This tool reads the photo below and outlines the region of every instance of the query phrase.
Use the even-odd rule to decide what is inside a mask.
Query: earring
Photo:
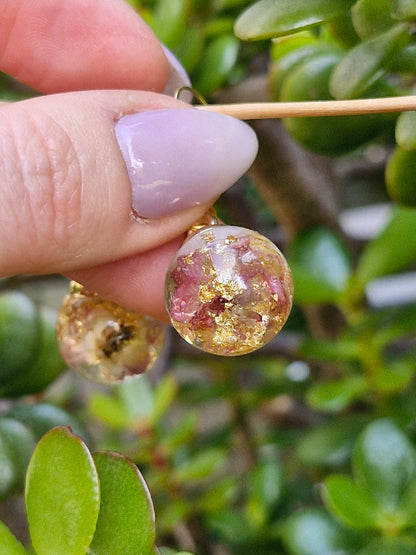
[[[197,348],[216,355],[231,356],[246,354],[262,347],[280,331],[289,316],[293,300],[293,283],[290,269],[282,253],[270,240],[256,232],[245,228],[225,225],[211,212],[204,223],[191,228],[188,238],[174,258],[168,270],[165,287],[166,304],[173,326],[184,339]]]
[[[293,300],[293,284],[290,269],[282,253],[270,240],[256,232],[242,227],[223,225],[212,209],[201,222],[191,227],[185,242],[173,259],[168,269],[165,285],[166,304],[173,326],[186,341],[205,352],[225,356],[236,356],[250,353],[262,347],[280,331],[289,316]],[[100,383],[117,383],[126,378],[142,374],[152,366],[162,350],[165,336],[165,325],[145,315],[128,311],[114,303],[103,299],[76,282],[71,282],[70,291],[64,300],[57,319],[57,339],[62,356],[69,367],[89,380]]]
[[[58,314],[56,329],[58,345],[62,356],[69,367],[91,381],[99,383],[117,383],[126,378],[142,374],[152,366],[162,350],[165,336],[165,326],[152,318],[138,313],[128,311],[114,303],[103,299],[96,294],[85,290],[83,286],[71,281],[69,294],[65,298]]]

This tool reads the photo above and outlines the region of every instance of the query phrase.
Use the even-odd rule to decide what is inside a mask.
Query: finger
[[[248,126],[233,118],[191,108],[166,96],[151,93],[127,91],[90,91],[41,97],[0,107],[0,250],[0,274],[68,272],[122,259],[157,247],[182,233],[201,216],[217,197],[243,174],[253,161],[257,148],[255,135]],[[136,113],[117,122],[117,139],[115,133],[115,122],[122,114]],[[141,218],[131,218],[132,205]]]
[[[183,235],[151,251],[119,261],[106,264],[96,267],[71,273],[70,277],[83,284],[87,289],[98,293],[101,297],[112,301],[130,310],[149,315],[161,321],[170,322],[165,306],[164,287],[165,278],[169,265],[175,254],[185,240]]]
[[[162,91],[168,77],[168,64],[161,46],[150,29],[133,9],[122,0],[102,0],[97,4],[97,0],[74,0],[70,2],[51,0],[8,0],[0,5],[0,69],[41,92],[47,93],[87,89],[134,89]]]

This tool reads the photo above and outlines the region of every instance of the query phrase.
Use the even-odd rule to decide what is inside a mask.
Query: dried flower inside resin
[[[213,354],[231,356],[249,353],[261,347],[275,336],[286,322],[292,306],[293,296],[293,284],[290,269],[280,250],[268,239],[256,232],[244,228],[231,226],[211,226],[203,229],[186,241],[173,260],[169,268],[166,281],[166,301],[172,324],[181,336],[196,347]]]

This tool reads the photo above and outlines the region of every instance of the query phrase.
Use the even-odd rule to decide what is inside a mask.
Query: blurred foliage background
[[[121,452],[136,463],[149,486],[156,513],[156,542],[164,555],[181,549],[201,555],[289,554],[300,555],[416,555],[416,272],[416,115],[411,112],[401,114],[307,118],[251,122],[260,142],[259,155],[249,174],[221,198],[216,208],[227,223],[254,228],[275,241],[288,257],[295,281],[295,307],[284,330],[258,353],[230,360],[198,353],[171,332],[161,359],[147,375],[110,388],[89,384],[65,370],[54,340],[54,313],[67,287],[60,277],[13,276],[0,280],[0,474],[1,518],[26,545],[29,539],[21,494],[28,461],[38,440],[53,426],[69,425],[91,448]],[[283,101],[370,98],[413,94],[416,74],[415,0],[171,0],[129,1],[185,66],[196,89],[211,102]],[[3,74],[0,83],[2,97],[12,101],[34,94]]]

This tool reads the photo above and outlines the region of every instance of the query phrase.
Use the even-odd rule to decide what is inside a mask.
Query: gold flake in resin
[[[89,293],[76,284],[72,288],[70,294],[65,298],[59,313],[57,323],[57,339],[62,356],[69,367],[89,380],[100,383],[117,383],[126,378],[142,374],[151,367],[163,348],[165,329],[163,324],[145,315],[128,311],[116,304],[102,299],[94,293]]]
[[[168,270],[165,289],[167,307],[172,324],[182,337],[196,347],[213,354],[231,356],[249,353],[261,347],[278,333],[288,318],[293,303],[293,284],[290,269],[280,250],[269,240],[256,232],[243,228],[231,226],[211,226],[203,229],[186,241],[173,260]]]

